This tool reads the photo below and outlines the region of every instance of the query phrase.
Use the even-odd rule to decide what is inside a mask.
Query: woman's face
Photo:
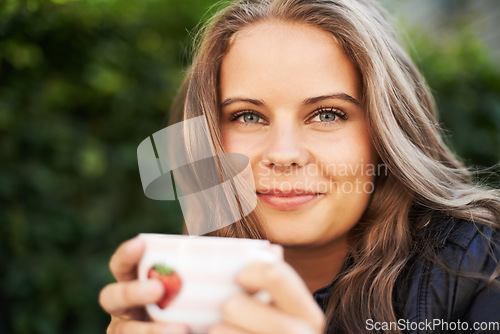
[[[360,103],[361,95],[360,75],[330,34],[308,25],[279,22],[265,22],[248,27],[238,33],[223,60],[220,76],[221,114],[221,127],[224,149],[228,152],[242,153],[250,158],[254,175],[259,204],[265,217],[271,240],[287,245],[315,245],[344,240],[347,232],[355,225],[367,207],[373,187],[377,156],[370,142],[367,126]]]

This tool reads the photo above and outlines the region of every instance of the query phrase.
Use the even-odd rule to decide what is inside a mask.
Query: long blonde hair
[[[335,284],[330,298],[329,319],[334,317],[336,325],[342,332],[360,333],[365,331],[364,322],[370,318],[376,321],[397,321],[392,298],[396,280],[415,250],[415,236],[436,216],[462,218],[493,226],[499,226],[500,201],[498,192],[473,185],[470,173],[442,142],[434,102],[424,80],[397,39],[396,35],[386,20],[381,9],[370,0],[243,0],[232,3],[213,17],[202,31],[191,68],[187,75],[174,106],[173,121],[179,121],[202,115],[206,116],[216,151],[222,152],[219,118],[218,75],[223,58],[237,32],[250,25],[265,20],[279,20],[309,24],[331,34],[341,45],[345,53],[359,70],[363,85],[362,103],[372,142],[382,163],[387,166],[388,173],[377,177],[376,189],[362,218],[350,234],[351,258],[354,264]],[[239,222],[217,232],[221,236],[263,238],[266,234],[256,212]],[[498,269],[489,279],[493,280],[500,274]]]

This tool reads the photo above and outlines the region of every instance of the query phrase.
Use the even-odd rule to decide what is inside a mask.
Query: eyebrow
[[[302,104],[308,105],[317,103],[318,102],[329,99],[340,99],[345,101],[350,102],[356,105],[360,105],[360,102],[351,96],[345,93],[336,93],[332,94],[324,95],[308,98],[302,101]],[[244,98],[236,97],[234,98],[227,98],[221,103],[221,107],[227,106],[233,103],[240,102],[247,102],[253,104],[257,106],[264,106],[264,101],[256,99]]]
[[[338,99],[350,102],[356,105],[360,105],[360,102],[351,96],[345,93],[335,93],[333,94],[325,95],[309,98],[306,99],[302,101],[302,103],[307,105],[314,104],[321,101],[328,99]]]
[[[245,98],[241,98],[238,97],[234,98],[229,98],[225,100],[221,103],[221,107],[223,107],[229,105],[233,103],[240,102],[247,102],[253,104],[257,106],[261,106],[264,105],[264,101],[255,99]]]

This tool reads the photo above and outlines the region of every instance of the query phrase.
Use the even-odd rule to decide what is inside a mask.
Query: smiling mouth
[[[265,204],[277,210],[284,211],[290,211],[297,210],[317,200],[322,196],[326,194],[322,193],[316,193],[303,190],[295,190],[285,191],[274,189],[267,189],[265,190],[256,192],[259,199]]]

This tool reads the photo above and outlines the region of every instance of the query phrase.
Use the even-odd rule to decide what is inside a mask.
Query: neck
[[[291,265],[303,279],[311,293],[331,283],[340,272],[342,266],[347,255],[347,245],[345,237],[332,243],[316,246],[284,246],[284,253],[285,261]]]

